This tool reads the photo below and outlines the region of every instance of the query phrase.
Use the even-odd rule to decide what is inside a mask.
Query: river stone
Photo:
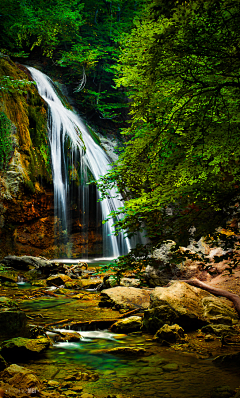
[[[173,344],[180,340],[184,338],[184,330],[180,326],[176,324],[171,326],[166,324],[167,325],[165,325],[157,331],[154,337],[154,340],[156,340],[162,345],[168,345]]]
[[[13,364],[8,367],[2,372],[1,373],[1,379],[9,384],[14,387],[19,388],[26,390],[31,388],[39,390],[41,388],[41,384],[39,380],[36,376],[33,371],[27,368],[14,364]]]
[[[185,331],[195,330],[209,323],[211,318],[207,319],[208,309],[211,313],[210,307],[213,308],[213,303],[215,308],[218,307],[218,314],[229,316],[230,312],[233,316],[235,312],[232,307],[227,305],[225,299],[215,297],[202,289],[191,286],[186,283],[179,281],[177,281],[172,283],[169,287],[156,287],[150,297],[151,303],[149,308],[155,308],[164,305],[168,305],[176,312],[177,318],[173,321],[183,327]]]
[[[79,285],[83,288],[92,289],[97,288],[98,285],[103,282],[103,279],[101,278],[89,278],[87,279],[81,279],[79,283]]]
[[[57,275],[53,275],[47,278],[47,285],[50,286],[56,285],[59,286],[63,285],[67,282],[73,282],[71,278],[68,276],[64,274],[55,274]]]
[[[176,364],[174,363],[170,363],[165,365],[161,368],[166,372],[177,371],[179,368],[180,367]]]
[[[129,310],[137,308],[147,308],[150,303],[150,290],[146,289],[140,289],[133,287],[125,287],[120,286],[112,288],[106,290],[102,290],[100,298],[101,300],[99,304],[100,307],[114,307],[117,309],[129,309]]]
[[[49,339],[43,337],[36,339],[31,339],[19,337],[10,340],[4,341],[1,345],[2,348],[1,353],[3,357],[7,360],[16,361],[14,360],[19,360],[23,362],[29,358],[34,358],[40,354],[49,347],[50,343]]]
[[[81,340],[81,335],[79,333],[75,332],[61,332],[61,334],[56,336],[55,341],[60,342],[67,342],[65,341],[72,342],[79,342],[80,338]]]
[[[133,316],[123,319],[121,319],[113,324],[110,328],[110,329],[112,332],[121,333],[129,333],[140,330],[142,325],[142,318],[138,316]]]
[[[165,324],[173,324],[178,317],[178,316],[177,312],[168,304],[164,304],[166,305],[160,305],[160,306],[145,310],[144,312],[143,323],[143,327],[148,331],[152,333],[154,333],[159,329]]]

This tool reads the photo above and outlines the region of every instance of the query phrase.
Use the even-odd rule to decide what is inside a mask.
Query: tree
[[[229,216],[229,204],[239,193],[239,178],[240,134],[239,130],[240,80],[239,70],[240,64],[240,12],[238,0],[193,0],[189,2],[172,2],[166,12],[165,1],[156,1],[148,4],[141,18],[136,19],[134,28],[122,44],[122,52],[118,68],[119,77],[116,82],[117,86],[127,88],[131,104],[131,113],[130,127],[122,131],[128,138],[128,142],[113,170],[98,183],[104,194],[106,188],[117,183],[119,188],[128,200],[118,212],[126,215],[116,225],[119,229],[123,228],[132,233],[146,225],[148,234],[155,243],[170,238],[186,245],[194,225],[196,238],[211,232],[219,225],[223,225]]]

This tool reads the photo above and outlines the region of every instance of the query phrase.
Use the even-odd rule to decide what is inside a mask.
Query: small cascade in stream
[[[77,196],[81,213],[79,224],[84,232],[88,229],[89,220],[90,216],[89,203],[93,201],[93,194],[90,190],[91,186],[87,185],[88,181],[93,177],[97,180],[109,170],[111,161],[101,147],[95,143],[83,122],[78,115],[64,106],[56,93],[54,84],[50,78],[46,75],[32,67],[27,67],[36,83],[38,91],[40,95],[48,105],[48,130],[51,155],[54,192],[54,204],[56,220],[60,225],[66,240],[63,243],[67,244],[68,238],[70,231],[70,207],[73,206],[74,199],[71,190],[71,179],[78,179],[79,185],[79,190]],[[103,257],[115,257],[130,252],[130,243],[128,238],[124,238],[123,233],[118,236],[114,235],[113,219],[98,228],[102,230],[103,249],[101,253]],[[100,212],[97,200],[100,196],[99,191],[95,195],[95,209],[90,211],[94,213],[96,218],[106,219],[111,212],[122,206],[122,199],[120,195],[113,190],[108,193],[112,198],[100,201]],[[88,237],[86,231],[85,233],[84,246],[87,247]],[[55,234],[59,234],[59,229],[57,229]],[[84,257],[88,255],[85,250]]]

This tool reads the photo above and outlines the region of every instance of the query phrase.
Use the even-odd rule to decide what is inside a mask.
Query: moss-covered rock
[[[44,351],[49,347],[50,343],[49,339],[43,337],[35,339],[31,339],[27,338],[18,337],[3,342],[1,345],[1,353],[5,360],[17,361],[21,360],[22,362],[30,358],[36,357]]]

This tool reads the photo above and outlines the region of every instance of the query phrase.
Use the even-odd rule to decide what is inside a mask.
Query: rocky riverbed
[[[240,326],[238,316],[231,302],[225,298],[215,296],[203,290],[176,280],[168,286],[151,288],[140,286],[134,275],[127,275],[119,286],[114,286],[114,280],[104,279],[91,264],[59,264],[41,258],[8,256],[2,263],[0,274],[1,284],[0,315],[0,336],[1,342],[0,371],[0,395],[7,398],[37,396],[41,397],[118,398],[162,397],[175,398],[216,398],[239,397],[240,377]],[[96,289],[102,282],[104,290],[99,291]]]

